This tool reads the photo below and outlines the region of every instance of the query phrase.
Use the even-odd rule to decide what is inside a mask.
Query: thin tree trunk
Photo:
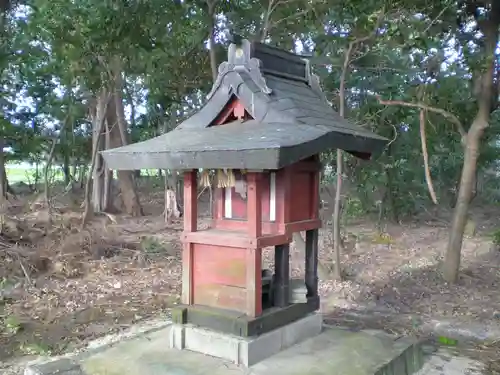
[[[340,230],[341,208],[341,199],[342,195],[341,191],[342,187],[343,161],[343,154],[341,149],[337,149],[336,156],[336,190],[334,204],[334,210],[332,219],[333,225],[334,257],[334,274],[337,280],[342,280],[342,274],[340,262],[341,262],[341,235]],[[346,79],[349,67],[351,56],[356,42],[351,42],[345,54],[343,66],[340,79],[339,92],[339,114],[341,117],[345,117],[345,91]]]
[[[130,126],[133,130],[136,126],[136,107],[134,101],[134,99],[132,93],[129,88],[129,86],[126,81],[122,81],[124,90],[125,92],[127,101],[130,106],[130,121],[129,119]],[[134,176],[136,180],[141,177],[141,170],[135,170],[134,172]],[[127,137],[128,141],[127,144],[132,143],[132,139],[130,135],[129,137]],[[125,124],[126,120],[124,115]]]
[[[10,194],[16,198],[15,193],[9,184],[7,174],[6,167],[4,167],[3,170],[3,178],[1,183],[3,183],[3,189],[6,193],[7,198],[9,193]],[[5,160],[3,163],[4,163],[5,166]]]
[[[465,154],[457,200],[454,210],[449,240],[443,265],[443,275],[446,281],[453,283],[457,281],[460,266],[462,245],[465,228],[467,221],[467,216],[474,186],[474,181],[479,153],[480,140],[483,132],[482,128],[488,125],[477,125],[476,120],[472,127],[482,127],[474,132],[470,131],[466,139]]]
[[[300,232],[294,232],[293,235],[293,239],[296,249],[300,251],[301,255],[301,257],[305,259],[305,250],[306,244],[304,239]],[[331,271],[327,265],[323,262],[320,260],[318,260],[318,276],[320,280],[329,280],[331,275]]]
[[[393,177],[393,172],[392,168],[384,168],[385,172],[386,180],[386,198],[388,202],[389,208],[393,222],[398,223],[399,221],[399,212],[396,203],[395,197],[397,193],[394,189]],[[391,145],[389,145],[385,154],[392,159],[391,153],[392,155]]]
[[[71,91],[71,87],[66,87],[65,101],[69,102],[66,116],[64,121],[63,126],[60,130],[59,138],[61,147],[60,148],[60,152],[62,153],[63,163],[63,170],[65,185],[68,186],[74,179],[71,174],[70,161],[70,149],[71,151],[70,142],[70,135],[73,134],[73,128],[70,129],[68,125],[72,122],[72,112],[71,97],[70,95]]]
[[[3,201],[7,199],[8,186],[6,169],[5,162],[5,158],[3,150],[5,145],[5,141],[3,135],[0,135],[0,206],[3,202]]]
[[[483,21],[480,26],[484,37],[484,52],[486,67],[480,78],[481,89],[478,93],[478,111],[465,139],[465,155],[457,201],[455,206],[447,249],[443,266],[443,275],[446,281],[452,283],[457,282],[461,256],[461,252],[468,211],[473,191],[481,138],[489,124],[492,108],[492,101],[498,104],[498,95],[494,88],[495,66],[496,51],[499,39],[500,15],[500,2],[494,0],[489,11],[488,19]]]
[[[209,43],[209,53],[211,69],[214,83],[218,75],[217,59],[216,55],[215,44],[216,46],[215,39],[216,24],[215,15],[215,9],[217,0],[207,0],[208,10],[208,15],[210,19],[209,28],[210,26]]]
[[[165,170],[164,186],[165,190],[165,197],[168,189],[172,189],[175,193],[177,205],[180,202],[183,195],[179,188],[178,183],[178,177],[177,170]],[[169,121],[163,120],[163,126],[160,133],[164,134],[167,133],[169,127],[173,128],[177,122],[177,112],[171,108]],[[165,213],[168,209],[167,205],[168,203],[165,199]],[[169,173],[171,176],[171,182],[169,182]],[[159,174],[161,177],[161,173]]]
[[[79,174],[78,161],[76,160],[75,159],[72,163],[71,169],[72,171],[71,173],[73,177],[75,183],[79,181]]]
[[[108,198],[110,195],[110,185],[107,181],[111,178],[109,169],[107,168],[101,155],[98,152],[104,150],[107,144],[108,131],[103,131],[105,128],[106,115],[109,99],[109,92],[103,88],[96,101],[95,112],[92,117],[93,123],[93,147],[98,147],[98,149],[92,151],[97,155],[93,166],[88,173],[92,176],[92,196],[91,200],[94,212],[104,212],[109,211],[111,207],[111,203]]]
[[[52,163],[54,156],[58,138],[54,138],[52,142],[51,149],[47,158],[47,159],[44,171],[44,194],[45,204],[48,211],[48,219],[51,220],[51,208],[52,210],[50,199],[50,185],[49,174],[51,169]],[[62,131],[64,129],[61,129],[61,133]]]
[[[115,208],[114,203],[112,198],[113,194],[112,189],[114,188],[113,183],[114,175],[112,170],[108,169],[102,157],[99,154],[98,159],[103,168],[102,185],[102,198],[101,196],[103,211],[108,212],[114,211]],[[110,127],[107,121],[105,119],[103,127],[106,129],[104,133],[101,138],[100,149],[105,150],[110,148]]]
[[[39,160],[37,159],[35,163],[35,168],[34,185],[34,190],[37,191],[38,191],[39,179],[40,179],[39,164]]]
[[[70,169],[70,160],[67,147],[63,147],[62,149],[63,155],[63,171],[65,184],[66,186],[70,184],[73,180]]]
[[[99,156],[98,154],[99,150],[99,144],[103,138],[100,135],[102,132],[106,118],[105,119],[109,97],[106,90],[102,90],[98,98],[95,117],[93,125],[94,134],[98,134],[93,139],[92,156],[90,168],[85,185],[84,202],[84,212],[82,218],[82,229],[86,226],[94,212],[91,202],[91,187],[93,176],[93,172],[96,168],[96,162]]]
[[[270,27],[270,22],[271,14],[275,5],[273,0],[269,0],[268,6],[262,17],[263,21],[261,25],[261,28],[258,33],[259,40],[261,43],[264,42],[267,37]]]
[[[341,199],[343,158],[343,154],[341,149],[337,149],[336,156],[337,160],[336,161],[336,190],[334,204],[334,210],[332,218],[333,224],[333,228],[334,254],[334,267],[333,269],[335,278],[338,280],[342,280],[341,261],[341,235],[340,230],[341,208]]]

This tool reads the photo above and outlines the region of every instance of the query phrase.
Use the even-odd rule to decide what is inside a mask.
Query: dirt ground
[[[0,238],[0,362],[16,355],[58,353],[83,345],[91,339],[128,326],[151,316],[168,316],[170,307],[179,301],[181,258],[179,236],[183,223],[175,222],[167,228],[162,217],[164,192],[149,185],[141,187],[141,199],[146,217],[132,218],[121,215],[97,216],[85,231],[80,231],[81,196],[58,195],[55,200],[51,225],[47,221],[47,213],[33,204],[33,197],[22,200],[8,209],[8,216],[16,218],[39,235],[22,237],[16,244],[6,236]],[[378,234],[374,225],[364,221],[349,225],[344,229],[356,237],[355,246],[341,257],[346,281],[321,280],[322,307],[329,319],[334,322],[342,310],[369,306],[399,315],[412,314],[435,318],[452,317],[466,321],[500,319],[499,271],[500,254],[492,245],[489,236],[498,215],[493,209],[478,211],[474,218],[479,233],[465,240],[463,255],[463,269],[458,285],[448,286],[439,279],[438,266],[446,246],[448,231],[442,221],[415,224],[388,225],[383,235]],[[325,264],[332,261],[330,232],[326,229],[321,232],[320,255]],[[303,260],[300,252],[292,247],[292,272],[296,275],[303,273]],[[264,257],[266,265],[272,266],[272,252],[267,248]],[[207,218],[202,216],[201,221],[206,224]]]

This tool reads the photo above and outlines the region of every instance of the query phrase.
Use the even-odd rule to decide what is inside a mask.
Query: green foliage
[[[141,241],[141,247],[145,253],[160,253],[165,252],[165,246],[155,238],[153,237],[143,237]]]
[[[458,342],[457,340],[443,336],[439,336],[438,338],[438,342],[443,345],[450,346],[457,346]]]
[[[347,198],[343,206],[343,211],[342,213],[345,220],[352,219],[356,219],[362,217],[365,213],[366,212],[363,207],[362,203],[359,199],[355,198]]]
[[[49,346],[44,343],[40,342],[33,342],[31,343],[24,343],[20,345],[19,350],[26,355],[51,356],[53,350]]]
[[[2,329],[5,333],[10,334],[16,334],[23,329],[22,323],[21,323],[17,317],[13,315],[9,315],[2,320]]]
[[[389,245],[394,244],[394,240],[389,234],[385,233],[380,233],[376,235],[375,235],[373,239],[372,240],[373,243],[378,244],[385,245]]]
[[[360,40],[352,54],[346,84],[347,118],[392,140],[386,151],[372,162],[362,162],[346,154],[344,179],[348,198],[343,206],[348,219],[371,213],[396,220],[412,215],[431,204],[424,173],[418,108],[397,105],[382,106],[376,98],[409,103],[422,102],[426,105],[453,114],[468,129],[477,111],[471,72],[485,63],[481,38],[457,25],[457,16],[468,22],[472,19],[454,1],[404,0],[351,0],[346,2],[293,0],[289,1],[263,1],[216,2],[215,53],[219,63],[225,56],[226,32],[231,29],[253,39],[264,39],[271,44],[309,54],[315,71],[319,75],[328,100],[338,109],[340,79],[348,45]],[[205,46],[211,24],[206,1],[191,0],[182,2],[148,1],[101,1],[29,0],[9,13],[1,39],[3,53],[0,57],[0,132],[13,152],[6,154],[8,163],[24,161],[40,165],[46,160],[53,138],[58,137],[54,163],[70,174],[79,167],[88,165],[91,155],[91,127],[89,113],[98,90],[110,83],[115,64],[120,65],[125,83],[123,93],[131,142],[148,139],[169,130],[202,105],[212,83],[209,55]],[[455,202],[463,155],[458,126],[436,111],[427,111],[425,122],[430,171],[440,205],[451,207]],[[498,110],[493,116],[481,146],[478,177],[498,168],[498,137],[500,124]],[[479,196],[498,199],[493,193],[498,183],[496,173],[490,173],[490,182]],[[324,162],[335,170],[335,152],[323,155]],[[429,71],[433,62],[438,67],[429,79]]]
[[[495,229],[491,235],[493,243],[497,246],[500,246],[500,229]]]

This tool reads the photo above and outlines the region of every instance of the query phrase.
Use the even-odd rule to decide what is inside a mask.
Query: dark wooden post
[[[318,297],[318,278],[317,274],[318,260],[318,229],[314,229],[306,231],[305,250],[305,282],[307,290],[307,297]]]
[[[184,172],[184,232],[197,232],[197,171],[194,170]],[[192,304],[193,300],[192,286],[193,262],[193,246],[191,242],[186,242],[183,244],[182,265],[182,304]]]
[[[288,306],[289,302],[289,272],[289,244],[284,244],[275,246],[275,269],[274,292],[274,305],[277,307],[284,307]]]

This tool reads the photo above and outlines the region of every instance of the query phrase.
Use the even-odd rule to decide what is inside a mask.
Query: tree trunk
[[[96,154],[95,162],[91,170],[92,180],[92,196],[91,200],[92,206],[94,212],[102,212],[109,211],[111,207],[111,203],[109,198],[110,194],[110,185],[108,181],[112,178],[110,169],[106,168],[103,158],[98,152],[104,150],[107,145],[106,138],[108,133],[105,126],[106,113],[108,105],[109,97],[107,90],[103,89],[97,99],[95,111],[93,118],[93,148],[92,155]],[[93,149],[98,146],[97,150]]]
[[[105,119],[109,97],[107,90],[103,89],[99,95],[96,106],[95,113],[93,117],[93,135],[92,156],[90,168],[85,185],[84,202],[84,211],[82,219],[82,229],[85,227],[94,212],[95,203],[92,205],[91,198],[91,185],[93,180],[94,188],[98,181],[94,177],[98,177],[97,160],[102,157],[98,154],[100,147],[99,143],[103,140],[102,133],[104,127]],[[100,201],[101,196],[97,196],[98,201]]]
[[[342,280],[342,275],[340,262],[341,258],[340,254],[341,244],[340,228],[341,212],[341,198],[343,166],[343,153],[341,149],[337,149],[336,156],[337,157],[336,164],[336,191],[334,203],[334,210],[332,219],[333,225],[332,229],[334,240],[334,274],[337,280]],[[344,118],[345,116],[345,107],[346,79],[349,67],[351,57],[354,47],[354,42],[350,42],[349,47],[345,53],[343,66],[340,78],[339,93],[339,115]]]
[[[457,200],[454,210],[450,235],[443,267],[443,274],[446,281],[453,283],[457,281],[460,266],[461,254],[464,232],[467,221],[467,215],[473,191],[475,175],[477,167],[477,162],[479,155],[480,140],[486,126],[483,120],[476,119],[470,130],[466,138],[464,161]],[[481,125],[477,122],[483,122]]]
[[[294,233],[293,234],[293,240],[295,244],[296,249],[300,251],[301,257],[303,259],[305,259],[305,245],[306,247],[305,241],[300,232],[296,232]],[[323,261],[319,260],[318,261],[318,276],[320,280],[329,280],[331,275],[331,272],[327,265],[325,265]]]
[[[107,118],[110,129],[110,147],[113,148],[127,145],[127,123],[125,117],[122,95],[123,83],[119,59],[115,59],[114,64],[114,86],[112,95],[112,99],[108,107]],[[136,190],[133,171],[127,171],[119,170],[117,173],[122,198],[126,213],[132,216],[143,216],[143,211]]]
[[[494,87],[494,82],[496,62],[496,51],[499,38],[500,16],[500,2],[493,1],[487,18],[479,25],[484,36],[484,44],[485,68],[480,77],[480,89],[477,94],[478,112],[465,138],[465,155],[457,201],[455,206],[451,229],[443,267],[443,275],[446,281],[452,283],[457,282],[460,265],[461,252],[468,211],[473,192],[481,139],[486,128],[488,127],[492,109],[492,103],[498,103],[498,93]]]
[[[183,192],[179,188],[178,178],[178,174],[176,170],[165,170],[165,176],[164,180],[165,186],[165,195],[168,189],[172,189],[175,193],[177,203],[179,206],[179,202],[183,202]],[[174,128],[177,121],[177,116],[176,105],[173,105],[170,109],[170,117],[168,121],[165,118],[162,122],[163,126],[159,130],[161,134],[166,134],[169,128],[171,129]],[[167,201],[165,201],[165,212],[167,212]],[[159,170],[159,175],[161,178],[161,170]],[[169,173],[171,177],[171,180],[169,180]]]
[[[65,185],[69,185],[72,181],[72,177],[70,169],[70,159],[68,154],[68,150],[66,146],[62,148],[63,154],[63,170]]]
[[[70,163],[71,162],[70,153],[71,148],[70,143],[70,138],[74,131],[74,129],[69,127],[69,125],[72,120],[71,108],[71,104],[70,104],[64,121],[63,126],[60,130],[59,140],[60,146],[60,152],[62,153],[63,163],[63,170],[65,186],[68,186],[75,179],[72,177]],[[66,86],[66,96],[71,92],[71,88]],[[71,100],[70,97],[66,97],[67,101]]]
[[[76,160],[75,159],[72,163],[71,168],[72,172],[71,173],[74,179],[74,182],[79,182],[79,174],[78,161]]]
[[[86,180],[87,168],[87,166],[85,165],[80,165],[78,168],[78,181],[80,188],[83,188]],[[88,172],[91,174],[91,169],[90,168]]]
[[[39,165],[39,160],[37,159],[35,163],[35,168],[34,185],[34,190],[37,191],[38,191],[38,187],[40,178]]]
[[[5,145],[5,141],[3,136],[0,136],[0,205],[2,204],[5,199],[7,199],[8,184],[7,180],[7,176],[5,164],[5,158],[3,150]]]
[[[386,180],[387,185],[386,190],[387,194],[386,195],[387,202],[389,207],[390,217],[394,223],[399,223],[399,211],[397,206],[395,197],[397,193],[394,188],[393,177],[392,179],[393,171],[389,168],[385,168]]]
[[[218,75],[218,71],[216,54],[215,45],[215,35],[216,27],[215,12],[216,0],[207,0],[208,10],[208,15],[210,19],[209,28],[210,26],[209,43],[209,53],[211,69],[214,83]]]
[[[104,208],[103,212],[111,212],[115,210],[114,203],[112,196],[114,196],[112,189],[113,189],[113,182],[114,176],[113,171],[108,168],[104,162],[103,158],[99,155],[98,157],[101,162],[103,166],[102,204]],[[103,126],[103,137],[101,138],[102,146],[99,147],[104,150],[111,148],[110,147],[110,126],[106,118],[106,113],[105,116],[105,120]],[[108,105],[109,108],[109,102]]]
[[[333,222],[333,230],[334,252],[334,274],[337,280],[342,280],[342,275],[340,262],[341,260],[340,251],[341,247],[340,243],[341,239],[340,235],[341,203],[342,174],[343,159],[342,150],[337,149],[336,155],[337,159],[336,166],[336,190],[334,203]]]
[[[57,138],[53,138],[51,148],[47,159],[44,171],[44,194],[45,204],[48,211],[48,219],[51,220],[51,204],[50,200],[51,196],[50,187],[50,172],[54,156],[57,143]]]

